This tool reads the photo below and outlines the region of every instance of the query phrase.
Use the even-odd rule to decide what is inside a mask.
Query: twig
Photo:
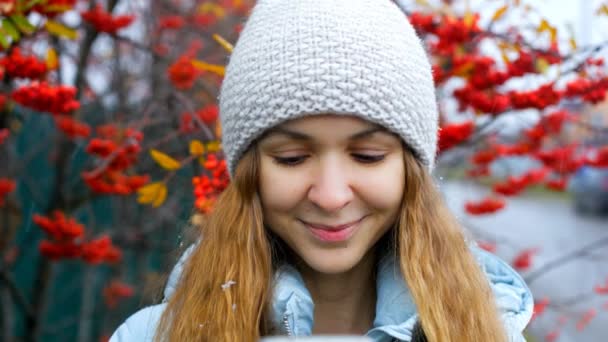
[[[80,52],[76,68],[76,74],[74,82],[75,87],[77,92],[76,99],[80,99],[83,91],[83,85],[87,67],[88,58],[90,54],[92,46],[99,34],[92,26],[87,26],[85,30],[85,36],[81,44]],[[111,13],[118,2],[118,0],[109,0],[107,5],[108,11]],[[89,1],[89,8],[93,9],[95,5],[95,1]]]
[[[577,258],[583,256],[592,250],[608,245],[608,236],[583,246],[573,251],[546,263],[539,268],[535,270],[530,272],[527,276],[524,276],[524,280],[529,284],[551,270],[576,259]]]
[[[34,313],[32,308],[28,302],[23,292],[19,289],[14,280],[10,275],[5,269],[0,269],[0,279],[4,282],[11,293],[16,300],[16,303],[20,305],[23,310],[28,317],[33,317]]]
[[[14,317],[13,302],[10,293],[7,288],[0,287],[0,304],[3,308],[0,308],[1,315],[0,316],[0,338],[3,340],[1,341],[10,342],[14,341],[13,336],[14,338]]]
[[[96,285],[95,269],[89,266],[83,273],[83,289],[81,299],[81,308],[78,323],[78,327],[77,342],[84,342],[91,340],[92,325],[93,321],[92,316],[94,311],[96,298],[95,293],[95,283]]]
[[[188,111],[192,113],[193,119],[202,130],[205,135],[206,141],[210,141],[214,140],[214,135],[210,130],[195,113],[195,110],[191,103],[189,99],[179,92],[175,92],[173,95],[185,106]]]

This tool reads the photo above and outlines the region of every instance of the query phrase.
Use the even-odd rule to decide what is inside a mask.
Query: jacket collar
[[[410,341],[417,318],[417,312],[415,304],[394,257],[386,255],[378,264],[377,281],[376,285],[377,293],[376,315],[372,329],[366,334],[374,341],[388,341],[396,339],[400,341]],[[533,301],[531,293],[521,278],[512,268],[497,257],[472,245],[471,251],[486,274],[490,283],[507,332],[509,336],[515,336],[521,333],[531,318],[533,305]],[[311,295],[307,289],[299,272],[292,265],[284,265],[277,272],[275,278],[275,288],[272,303],[273,320],[276,325],[283,328],[284,332],[292,336],[307,336],[312,334],[314,306]]]
[[[376,314],[372,329],[367,334],[375,340],[379,340],[388,335],[401,340],[409,340],[417,317],[414,303],[407,287],[404,282],[398,267],[395,263],[393,258],[385,257],[379,262],[376,286],[377,293]],[[285,333],[294,336],[307,336],[312,334],[314,304],[310,295],[299,272],[292,265],[284,265],[276,272],[274,293],[272,304],[273,321],[276,326],[282,327]]]
[[[417,316],[415,305],[394,258],[386,256],[378,263],[376,315],[372,329],[366,334],[375,341],[388,341],[395,339],[402,341],[410,341]],[[523,280],[512,268],[499,258],[475,246],[471,246],[471,251],[489,280],[503,322],[509,337],[519,336],[530,320],[533,312],[533,299],[530,291]],[[273,322],[293,336],[306,336],[312,334],[314,304],[301,276],[293,266],[285,265],[278,270],[275,276],[275,287],[272,304]],[[171,273],[164,292],[166,301],[173,293],[181,275],[183,267],[196,245],[192,245],[186,250]]]

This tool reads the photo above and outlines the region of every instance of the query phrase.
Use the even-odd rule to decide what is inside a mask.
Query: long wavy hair
[[[250,342],[279,331],[271,324],[270,310],[273,274],[281,254],[277,252],[270,232],[265,228],[258,191],[259,157],[257,147],[253,145],[239,162],[232,182],[217,201],[215,209],[200,227],[200,242],[189,258],[175,292],[169,299],[156,331],[155,341],[221,341]],[[426,168],[407,149],[404,153],[405,173],[405,188],[400,214],[389,234],[400,268],[416,305],[421,325],[429,341],[438,342],[486,341],[505,342],[506,337],[488,281],[476,262],[468,247],[462,229],[447,207]]]

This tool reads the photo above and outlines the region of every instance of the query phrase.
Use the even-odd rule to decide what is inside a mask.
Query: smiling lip
[[[322,241],[327,242],[339,242],[347,240],[352,236],[359,224],[364,218],[359,219],[359,220],[346,224],[335,226],[331,226],[316,224],[309,223],[305,221],[300,220],[316,238]]]

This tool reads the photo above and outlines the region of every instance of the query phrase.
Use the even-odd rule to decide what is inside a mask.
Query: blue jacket
[[[412,337],[412,330],[417,320],[416,308],[409,291],[394,260],[385,256],[378,265],[376,314],[373,327],[366,335],[376,342],[403,341],[410,341]],[[525,341],[522,332],[530,320],[533,310],[533,299],[531,293],[522,279],[511,267],[497,257],[476,247],[471,247],[472,252],[488,277],[500,311],[503,322],[511,342]],[[286,265],[277,271],[275,281],[275,290],[272,303],[273,321],[287,333],[293,336],[306,336],[312,333],[314,305],[310,294],[306,288],[300,275],[294,267]],[[166,305],[163,303],[140,310],[127,319],[112,335],[110,342],[142,341],[152,341],[158,321]],[[192,246],[182,257],[171,273],[169,280],[164,292],[165,300],[173,293],[182,271],[183,264],[193,250]]]

